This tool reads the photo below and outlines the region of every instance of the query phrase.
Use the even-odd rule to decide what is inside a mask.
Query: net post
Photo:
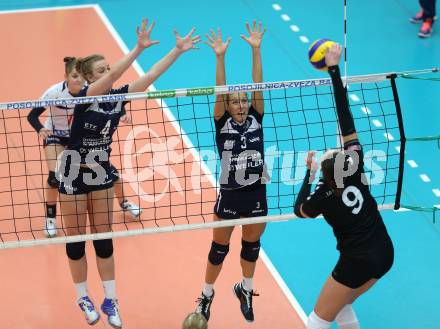
[[[387,77],[390,79],[395,104],[397,117],[398,121],[400,137],[400,147],[399,168],[398,181],[395,200],[394,209],[396,210],[400,208],[400,204],[401,194],[403,182],[404,166],[405,154],[406,138],[404,129],[403,120],[399,98],[396,84],[395,80],[397,76],[396,74],[392,74]]]

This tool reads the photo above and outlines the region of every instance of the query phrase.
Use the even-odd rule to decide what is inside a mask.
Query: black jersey
[[[348,150],[354,152],[358,155],[359,162],[354,174],[345,178],[341,196],[336,196],[330,187],[325,183],[323,179],[320,179],[314,191],[302,205],[302,209],[308,216],[315,217],[322,214],[327,222],[333,228],[334,234],[337,240],[337,250],[348,252],[366,251],[375,246],[375,243],[371,244],[377,240],[382,240],[387,234],[386,229],[377,206],[377,204],[370,192],[364,176],[364,167],[362,147],[357,141],[345,148]],[[348,155],[346,161],[346,165],[357,164]]]
[[[222,189],[238,189],[250,185],[259,181],[262,177],[264,170],[264,145],[262,123],[263,116],[256,111],[253,106],[250,106],[247,118],[243,124],[237,124],[226,110],[224,114],[219,120],[215,120],[217,148],[221,159],[221,171],[220,184]]]
[[[94,161],[100,162],[109,160],[111,150],[112,136],[118,125],[121,116],[125,113],[122,100],[117,102],[110,102],[76,105],[74,111],[71,129],[71,134],[68,149],[78,151],[81,157],[81,163],[86,163],[86,157],[88,156],[94,159]],[[109,94],[122,94],[128,92],[128,84],[118,89],[111,89]],[[88,85],[79,92],[78,97],[86,96]],[[102,158],[97,159],[95,156],[104,152],[108,155],[107,159]]]

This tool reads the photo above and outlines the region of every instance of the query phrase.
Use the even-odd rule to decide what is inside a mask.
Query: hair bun
[[[63,63],[68,63],[73,61],[77,59],[75,57],[71,57],[67,56],[68,57],[64,57],[63,61],[65,62]]]

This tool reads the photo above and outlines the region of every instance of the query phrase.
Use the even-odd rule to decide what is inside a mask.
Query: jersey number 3
[[[349,186],[343,191],[342,198],[342,199],[345,205],[349,207],[353,207],[352,212],[354,214],[358,214],[360,211],[362,207],[364,200],[364,199],[361,192],[357,187],[353,186]]]

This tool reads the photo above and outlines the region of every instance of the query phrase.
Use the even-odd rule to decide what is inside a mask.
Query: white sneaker
[[[57,234],[56,222],[56,218],[54,218],[46,217],[45,227],[44,232],[46,236],[46,237],[51,238],[56,236]]]
[[[111,299],[105,298],[101,307],[102,312],[108,316],[108,323],[114,328],[118,329],[122,328],[122,323],[121,318],[119,312],[119,307],[117,299]]]
[[[141,208],[137,205],[128,201],[124,201],[121,205],[122,210],[125,212],[129,212],[134,218],[138,218],[142,212]]]
[[[77,302],[79,306],[83,312],[85,316],[86,320],[89,325],[93,325],[97,323],[101,315],[97,312],[93,303],[88,296],[84,297],[80,298]]]

